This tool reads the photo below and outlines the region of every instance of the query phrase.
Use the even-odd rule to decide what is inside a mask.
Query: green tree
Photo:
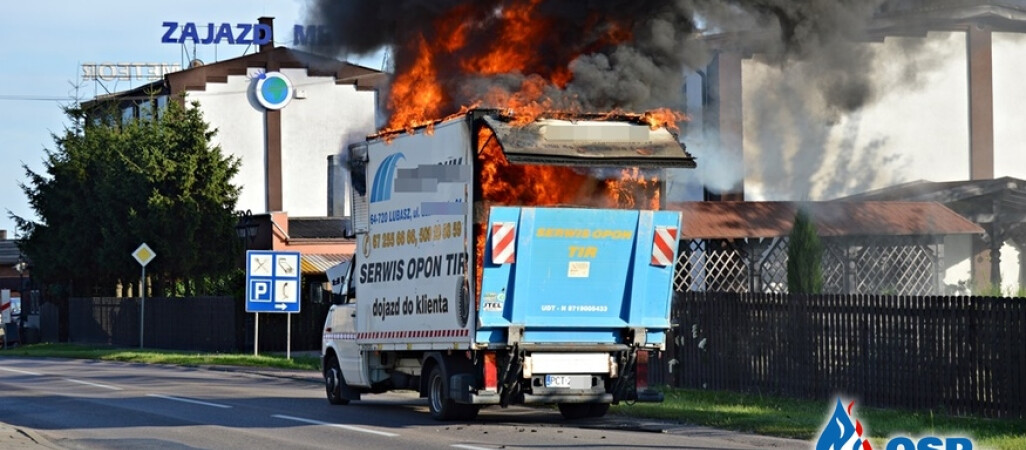
[[[15,217],[23,237],[21,248],[33,263],[33,276],[44,283],[67,285],[71,295],[111,295],[117,282],[133,283],[139,279],[140,267],[130,254],[145,241],[158,255],[147,267],[147,274],[155,278],[154,286],[186,286],[173,291],[188,294],[230,276],[239,261],[241,249],[234,232],[234,211],[240,190],[230,182],[239,169],[238,158],[223,155],[220,147],[210,144],[216,132],[203,119],[197,103],[187,107],[181,101],[171,101],[163,108],[146,110],[142,118],[122,120],[120,114],[100,109],[64,108],[72,125],[54,138],[55,149],[46,151],[45,173],[36,173],[24,166],[28,180],[21,185],[39,219],[38,223]],[[153,292],[156,296],[170,292]]]
[[[796,214],[793,227],[789,239],[787,269],[788,292],[795,293],[816,294],[822,292],[823,285],[822,266],[823,247],[810,216],[805,210],[799,209]]]

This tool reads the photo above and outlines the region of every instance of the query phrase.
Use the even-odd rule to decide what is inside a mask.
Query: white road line
[[[319,421],[284,415],[272,415],[272,417],[317,425],[322,425],[345,429],[348,430],[374,434],[389,437],[394,437],[399,435],[395,433],[385,432],[359,427],[353,426]]]
[[[162,395],[156,394],[149,394],[146,396],[165,399],[188,403],[201,405],[222,408],[232,408],[232,406],[213,403],[190,399],[185,398]]]
[[[21,370],[2,367],[0,367],[0,370],[19,373],[24,374],[37,376],[41,376],[43,374],[34,372]]]
[[[86,385],[102,388],[113,390],[123,390],[122,388],[114,386],[89,382],[81,380],[67,378],[64,380],[71,382]]]
[[[494,450],[493,448],[485,447],[481,447],[469,445],[461,444],[452,444],[451,447],[469,450]]]

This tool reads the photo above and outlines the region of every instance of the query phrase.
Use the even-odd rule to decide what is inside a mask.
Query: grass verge
[[[790,399],[761,395],[726,392],[662,388],[665,398],[664,403],[613,406],[612,412],[630,416],[662,419],[758,434],[799,439],[811,442],[816,439],[826,419],[833,411],[835,399],[817,401]],[[864,407],[856,403],[853,414],[862,424],[874,448],[885,448],[889,437],[901,435],[914,437],[927,436],[966,436],[972,438],[978,448],[1015,449],[1026,448],[1026,421],[1010,419],[999,420],[970,417],[958,417],[931,411],[905,411]]]
[[[260,367],[301,370],[319,370],[319,357],[295,355],[291,360],[277,354],[264,354],[260,355],[229,353],[196,353],[147,349],[133,349],[85,346],[70,344],[59,344],[45,343],[18,347],[0,352],[0,356],[54,357],[64,358],[87,359],[155,364],[169,364],[190,366],[215,365]]]

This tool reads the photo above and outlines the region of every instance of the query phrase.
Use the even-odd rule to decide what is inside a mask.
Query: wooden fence
[[[884,296],[864,295],[806,295],[679,292],[671,312],[677,327],[661,360],[663,370],[651,381],[689,388],[742,391],[827,400],[839,394],[873,406],[942,410],[958,414],[974,414],[992,417],[1023,417],[1026,410],[1026,300],[1010,298]]]

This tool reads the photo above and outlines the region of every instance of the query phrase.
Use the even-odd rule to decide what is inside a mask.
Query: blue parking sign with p
[[[258,313],[262,312],[285,313],[300,313],[301,255],[297,252],[251,250],[247,253],[246,270],[246,312]]]
[[[250,295],[249,301],[258,302],[270,302],[272,298],[271,295],[271,282],[267,280],[250,280],[250,288],[248,291]]]

